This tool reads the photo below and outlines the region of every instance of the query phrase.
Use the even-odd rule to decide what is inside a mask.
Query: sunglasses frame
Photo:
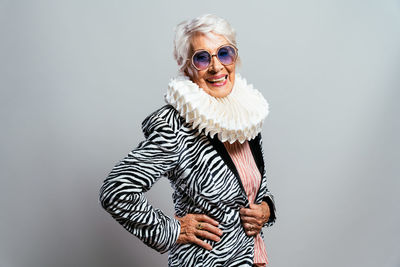
[[[238,48],[232,44],[224,44],[217,48],[216,53],[217,54],[211,54],[208,50],[202,49],[197,50],[193,52],[193,54],[191,58],[191,63],[194,68],[199,71],[206,70],[210,65],[213,57],[215,56],[220,63],[225,66],[227,66],[231,65],[235,63],[238,57]],[[228,64],[226,64],[222,63],[218,57],[219,50],[224,47],[228,47],[226,46],[232,47],[235,51],[235,57],[232,63]],[[204,51],[208,53],[210,57],[210,61],[206,68],[202,69],[197,68],[194,63],[194,56],[199,52],[201,52]]]

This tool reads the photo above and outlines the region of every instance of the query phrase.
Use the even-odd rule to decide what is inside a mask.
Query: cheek
[[[195,80],[198,85],[202,85],[206,84],[205,76],[202,72],[198,72],[198,70],[195,76]]]
[[[193,82],[197,84],[205,82],[203,77],[205,72],[203,71],[199,71],[193,68],[189,67],[186,72],[186,73]]]
[[[234,66],[230,68],[228,68],[229,78],[230,76],[230,81],[233,83],[235,79],[235,68]]]
[[[226,66],[226,69],[229,74],[230,75],[234,76],[235,72],[235,65],[229,65],[231,66]]]

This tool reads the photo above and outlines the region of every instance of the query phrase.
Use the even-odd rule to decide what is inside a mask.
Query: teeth
[[[212,80],[208,79],[208,81],[213,82],[218,82],[222,81],[226,79],[226,76],[224,76],[218,79]]]

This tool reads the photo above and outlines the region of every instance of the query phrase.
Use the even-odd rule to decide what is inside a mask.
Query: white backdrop
[[[400,198],[399,142],[400,56],[400,2],[396,0],[330,0],[230,1],[0,1],[0,99],[1,137],[0,162],[1,171],[0,204],[0,267],[127,266],[166,266],[167,257],[151,250],[117,224],[98,204],[98,193],[103,180],[114,165],[143,139],[139,124],[145,117],[163,104],[163,96],[170,78],[176,74],[176,65],[172,56],[173,27],[182,20],[206,13],[213,13],[227,19],[237,30],[242,66],[238,71],[261,91],[270,103],[271,112],[265,124],[263,133],[270,189],[275,193],[278,219],[275,226],[264,230],[271,267],[355,267],[400,267],[400,217],[398,205]],[[173,216],[171,190],[167,180],[161,180],[147,195],[153,205]]]

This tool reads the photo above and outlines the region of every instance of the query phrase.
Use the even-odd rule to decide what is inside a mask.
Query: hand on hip
[[[219,223],[208,216],[204,214],[188,214],[182,217],[174,217],[180,221],[181,229],[177,242],[181,244],[192,243],[196,244],[208,250],[212,249],[211,245],[200,239],[200,238],[204,238],[218,242],[223,233],[221,229],[218,228]]]

